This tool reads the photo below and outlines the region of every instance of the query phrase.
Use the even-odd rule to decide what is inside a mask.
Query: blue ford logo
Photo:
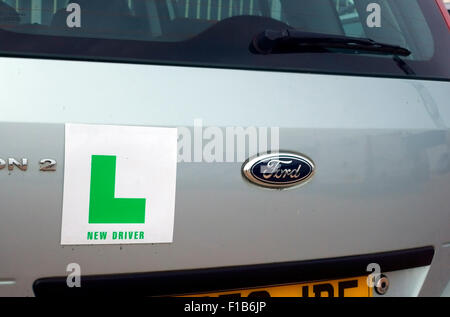
[[[242,170],[244,176],[251,182],[257,185],[265,187],[281,189],[299,185],[305,183],[313,176],[315,168],[313,161],[302,154],[283,152],[285,153],[274,153],[261,155],[249,160],[244,163]]]

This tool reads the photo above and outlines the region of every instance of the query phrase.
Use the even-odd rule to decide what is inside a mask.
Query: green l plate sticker
[[[92,155],[91,164],[90,198],[89,207],[89,223],[145,223],[145,210],[146,198],[115,198],[116,156],[96,155]]]

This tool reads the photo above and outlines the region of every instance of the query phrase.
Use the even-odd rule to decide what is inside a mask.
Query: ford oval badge
[[[300,185],[310,180],[314,173],[315,167],[311,159],[301,154],[289,152],[282,152],[278,153],[271,153],[260,155],[248,160],[243,164],[242,171],[244,176],[251,182],[257,185],[269,188],[274,188],[278,189],[287,188]]]

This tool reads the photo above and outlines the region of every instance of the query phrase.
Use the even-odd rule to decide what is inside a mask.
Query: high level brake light
[[[436,2],[443,16],[449,30],[450,30],[450,15],[446,8],[444,3],[443,0],[436,0]]]

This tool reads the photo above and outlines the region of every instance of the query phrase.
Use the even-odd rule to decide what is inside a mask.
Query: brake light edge
[[[436,2],[446,23],[449,30],[450,32],[450,15],[446,8],[444,3],[443,0],[436,0]]]

